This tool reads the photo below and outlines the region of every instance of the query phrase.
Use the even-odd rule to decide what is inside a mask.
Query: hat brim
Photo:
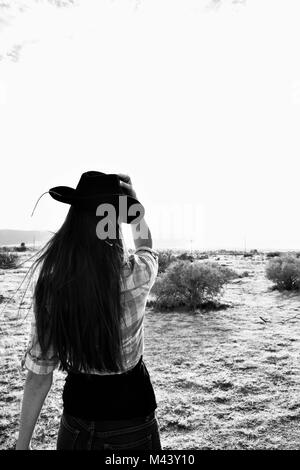
[[[53,199],[66,204],[72,205],[86,209],[96,209],[99,204],[104,203],[109,203],[113,205],[117,210],[119,216],[119,211],[120,197],[126,197],[127,209],[128,209],[134,204],[140,204],[141,213],[139,210],[137,215],[130,216],[126,213],[126,217],[122,214],[121,221],[125,223],[131,223],[142,213],[143,217],[145,210],[142,204],[135,198],[131,196],[124,194],[98,194],[86,196],[81,195],[73,188],[65,186],[59,186],[50,189],[49,193]]]

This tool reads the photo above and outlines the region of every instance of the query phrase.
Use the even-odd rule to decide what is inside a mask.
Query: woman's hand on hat
[[[134,198],[137,198],[136,193],[133,188],[130,176],[123,174],[118,174],[118,175],[120,179],[120,185],[123,189],[125,194]]]
[[[121,181],[126,182],[124,183],[132,184],[131,179],[129,175],[123,174],[119,173],[121,174],[118,174],[119,177]]]

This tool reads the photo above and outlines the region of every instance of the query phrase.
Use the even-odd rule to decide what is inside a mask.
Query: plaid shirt
[[[123,350],[124,354],[123,359],[125,371],[133,368],[138,362],[144,350],[144,330],[143,323],[146,303],[148,295],[155,281],[158,270],[158,252],[148,247],[143,246],[137,249],[133,254],[129,256],[129,263],[124,265],[123,270],[123,276],[121,276],[121,301],[124,312],[124,321],[121,326]],[[38,341],[34,315],[32,316],[30,340],[24,356],[22,360],[22,366],[36,374],[47,374],[51,372],[59,366],[59,360],[57,355],[53,348],[49,349],[46,356],[42,355],[41,349]],[[115,374],[117,372],[101,372],[94,370],[90,373],[101,375]]]

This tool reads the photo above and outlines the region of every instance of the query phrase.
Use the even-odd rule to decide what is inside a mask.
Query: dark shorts
[[[97,450],[101,451],[128,450],[161,450],[159,427],[158,422],[154,412],[148,416],[126,420],[96,421],[89,421],[74,417],[69,415],[64,412],[61,419],[57,442],[57,450]]]

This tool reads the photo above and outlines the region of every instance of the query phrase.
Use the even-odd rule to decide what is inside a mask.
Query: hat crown
[[[107,174],[95,171],[89,171],[82,174],[76,188],[76,193],[81,196],[89,196],[106,194],[123,194],[118,175],[114,174]]]

